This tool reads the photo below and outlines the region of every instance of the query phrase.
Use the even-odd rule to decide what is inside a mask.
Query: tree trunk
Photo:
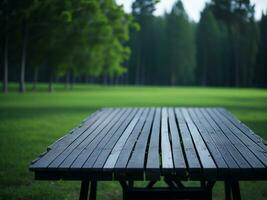
[[[90,82],[90,78],[87,74],[84,78],[84,82],[85,84],[89,84]]]
[[[71,88],[72,89],[73,89],[76,81],[76,77],[74,73],[72,75]]]
[[[202,63],[202,77],[201,80],[202,78],[201,82],[202,87],[203,86],[207,86],[207,65],[208,65],[206,57],[206,52],[205,55],[203,57],[204,61]]]
[[[109,85],[113,85],[114,83],[114,76],[110,76],[109,79],[108,83],[109,82],[108,86]]]
[[[8,32],[6,31],[5,39],[4,44],[4,72],[3,87],[3,91],[4,93],[8,93],[8,48],[9,44],[8,41],[9,43],[8,38]]]
[[[23,22],[23,41],[22,54],[21,67],[20,82],[20,86],[19,91],[23,93],[24,92],[26,91],[25,84],[25,76],[26,60],[27,52],[28,36],[28,25],[26,19],[24,19]]]
[[[239,57],[238,53],[236,53],[235,58],[235,87],[239,87],[240,85],[239,86],[240,82],[240,74],[239,65],[240,65],[239,61]]]
[[[66,73],[65,82],[65,89],[68,89],[70,82],[70,73],[68,72]]]
[[[50,75],[49,86],[48,90],[50,93],[54,92],[53,83],[53,78],[52,74]]]
[[[34,71],[34,75],[33,86],[32,90],[35,91],[37,90],[38,76],[38,68],[35,68]]]
[[[122,84],[122,85],[126,85],[129,84],[129,65],[128,61],[126,61],[126,65],[125,65],[127,70],[123,77]]]
[[[142,63],[140,71],[141,74],[140,75],[140,84],[143,85],[145,84],[145,67]],[[145,64],[145,61],[144,62]]]
[[[124,85],[128,85],[129,83],[129,72],[127,71],[125,78],[125,80]]]
[[[96,77],[92,76],[90,82],[90,84],[95,84],[95,78]]]
[[[108,77],[106,73],[104,73],[103,76],[103,84],[106,85],[107,85],[108,81]]]
[[[135,84],[138,85],[140,84],[140,61],[141,63],[140,59],[140,55],[138,55],[137,62],[136,70],[135,79]]]

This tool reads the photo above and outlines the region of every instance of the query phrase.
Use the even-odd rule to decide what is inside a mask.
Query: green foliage
[[[190,85],[194,84],[206,86],[226,86],[249,87],[259,85],[263,86],[266,82],[262,74],[265,74],[265,47],[263,44],[267,35],[265,32],[259,36],[259,28],[254,18],[254,7],[249,0],[214,0],[207,4],[201,15],[199,23],[195,24],[189,20],[183,6],[181,1],[177,1],[174,5],[171,12],[162,17],[152,16],[156,1],[135,1],[133,5],[133,15],[141,28],[140,32],[131,32],[130,45],[132,52],[129,64],[129,71],[130,83],[143,84],[167,84]],[[259,45],[262,51],[258,56]],[[260,29],[264,30],[263,25]]]
[[[14,16],[10,19],[12,26],[11,31],[17,33],[19,40],[22,40],[22,31],[13,24],[20,25],[23,18],[27,23],[29,31],[29,38],[27,46],[28,58],[27,63],[34,69],[44,67],[51,78],[62,76],[70,72],[75,76],[81,74],[87,76],[99,76],[107,72],[111,75],[114,74],[120,75],[125,72],[123,65],[125,60],[129,59],[130,51],[124,44],[129,40],[128,28],[132,26],[132,18],[127,14],[112,0],[101,1],[95,0],[48,0],[44,1],[38,0],[27,0],[17,2],[9,0],[7,5],[1,4],[1,10],[8,8],[8,14]],[[1,21],[6,16],[1,14]],[[20,43],[15,43],[16,48]]]
[[[217,21],[214,17],[212,12],[207,8],[201,13],[201,17],[200,21],[198,25],[196,38],[197,44],[197,50],[198,70],[199,76],[198,78],[201,85],[216,85],[216,83],[220,74],[217,73],[221,62],[222,62],[221,55],[222,51],[221,49],[222,45],[220,42],[221,38],[221,34],[219,26]]]
[[[118,7],[113,0],[108,0],[103,2],[101,6],[103,11],[106,15],[107,31],[105,32],[106,38],[105,42],[106,44],[103,50],[104,54],[103,74],[108,74],[111,78],[115,75],[119,76],[123,74],[125,70],[122,66],[125,60],[127,60],[129,56],[129,49],[122,45],[129,40],[128,31],[131,20],[129,16],[125,14],[121,7]]]
[[[184,9],[182,2],[178,0],[172,9],[171,13],[166,16],[167,24],[166,31],[168,51],[169,51],[167,59],[167,64],[170,69],[170,75],[169,77],[172,85],[177,85],[175,84],[184,85],[193,84],[195,77],[194,78],[195,58],[195,40],[193,28]]]
[[[257,58],[256,74],[255,72],[254,81],[255,81],[257,86],[263,87],[267,87],[267,75],[266,77],[267,71],[267,12],[265,15],[263,14],[260,22],[259,23],[260,40],[259,45],[259,49]]]
[[[213,13],[217,21],[226,25],[228,32],[228,40],[230,43],[227,50],[229,54],[222,58],[230,60],[227,70],[231,71],[232,77],[227,75],[226,79],[229,85],[242,86],[249,86],[253,85],[253,81],[255,74],[255,67],[257,54],[258,50],[259,36],[258,28],[254,18],[254,7],[249,0],[237,0],[225,1],[213,0],[209,6]]]
[[[138,84],[170,84],[174,85],[178,84],[183,85],[187,85],[194,84],[195,64],[195,38],[193,24],[188,18],[181,1],[177,1],[173,8],[171,13],[161,17],[156,17],[152,15],[153,9],[154,11],[156,1],[135,1],[133,5],[133,15],[141,27],[139,32],[132,31],[131,34],[130,46],[132,50],[132,55],[130,61],[129,68],[130,82]]]
[[[155,9],[155,5],[160,1],[157,0],[135,0],[132,5],[132,14],[136,21],[140,26],[140,31],[136,32],[135,29],[132,33],[131,38],[132,39],[131,43],[131,47],[133,51],[135,51],[133,55],[131,60],[130,67],[131,68],[130,72],[134,78],[134,82],[137,84],[144,84],[145,80],[149,79],[150,73],[152,69],[150,68],[154,67],[152,63],[153,56],[153,51],[151,51],[151,47],[152,43],[151,36],[153,34],[153,20],[154,18],[152,14]]]
[[[190,21],[183,7],[181,0],[177,0],[171,11],[163,16],[153,16],[155,7],[159,0],[135,0],[132,5],[132,14],[126,14],[121,7],[116,4],[114,0],[23,0],[19,1],[11,0],[2,0],[0,4],[0,20],[1,30],[0,35],[4,40],[0,41],[2,47],[8,41],[8,59],[3,59],[6,51],[1,47],[1,63],[9,63],[9,78],[15,82],[19,77],[21,63],[27,64],[26,76],[27,80],[32,80],[32,71],[41,73],[40,78],[44,81],[56,79],[62,82],[65,75],[67,83],[71,77],[73,83],[76,77],[81,81],[93,79],[99,83],[102,78],[110,81],[114,80],[127,83],[158,85],[194,85],[251,87],[255,86],[266,87],[267,81],[265,77],[266,71],[266,16],[263,15],[261,22],[257,23],[254,18],[254,7],[249,0],[213,0],[207,3],[202,13],[198,24]]]

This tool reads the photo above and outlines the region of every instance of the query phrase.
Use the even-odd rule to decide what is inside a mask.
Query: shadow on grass
[[[87,113],[87,116],[94,112],[98,109],[101,109],[98,107],[92,107],[77,106],[73,107],[49,107],[29,108],[23,108],[19,107],[15,108],[11,107],[12,108],[1,108],[0,111],[0,119],[18,120],[21,119],[27,119],[39,117],[45,117],[51,115],[57,115],[62,116],[60,115],[72,116],[73,114],[78,115],[76,114],[86,115]]]

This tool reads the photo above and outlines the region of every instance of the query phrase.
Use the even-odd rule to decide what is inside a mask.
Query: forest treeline
[[[259,21],[255,21],[255,9],[249,0],[213,0],[205,6],[198,23],[191,21],[186,12],[181,1],[177,0],[170,12],[160,16],[152,15],[159,0],[134,0],[132,7],[132,13],[128,14],[113,0],[23,0],[19,1],[11,0],[4,0],[0,3],[1,43],[1,62],[3,86],[3,91],[8,92],[8,81],[19,81],[21,93],[25,91],[25,80],[33,83],[33,89],[36,89],[36,83],[40,81],[49,83],[49,90],[53,91],[52,82],[65,82],[66,87],[72,86],[75,82],[113,84],[162,85],[185,85],[241,87],[267,87],[267,12]]]
[[[129,28],[138,29],[139,26],[133,22],[132,16],[124,12],[123,8],[117,5],[114,0],[19,0],[2,0],[0,4],[1,46],[1,66],[3,66],[3,91],[8,92],[8,80],[19,82],[21,92],[25,92],[25,79],[29,82],[33,82],[33,89],[36,89],[36,84],[39,80],[49,82],[49,91],[53,90],[52,83],[62,77],[64,77],[66,83],[75,82],[76,77],[98,77],[103,75],[112,77],[122,75],[126,70],[122,64],[130,57],[130,50],[126,43],[129,39]]]
[[[136,0],[137,9],[133,8],[133,16],[141,26],[140,32],[131,32],[130,46],[132,50],[132,55],[130,59],[129,66],[130,83],[141,84],[188,85],[240,87],[267,87],[267,16],[263,14],[260,21],[256,21],[254,15],[255,9],[249,0],[213,0],[207,4],[201,14],[200,21],[197,23],[190,21],[181,1],[177,1],[170,12],[161,17],[157,17],[153,16],[151,7],[155,6],[156,0],[145,1],[141,1]]]

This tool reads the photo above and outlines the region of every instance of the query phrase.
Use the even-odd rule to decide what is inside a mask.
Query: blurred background
[[[80,182],[54,181],[35,181],[33,173],[28,170],[30,162],[56,140],[66,134],[90,114],[103,107],[181,106],[194,107],[225,107],[266,141],[267,137],[267,0],[115,0],[0,0],[0,86],[4,92],[0,92],[0,200],[57,199],[78,199]],[[267,200],[267,181],[241,181],[242,200]],[[122,198],[120,185],[116,182],[99,182],[97,200],[117,200]],[[224,200],[224,184],[219,182],[214,186],[213,200]],[[198,183],[190,182],[191,186]]]
[[[33,91],[38,82],[48,82],[50,92],[54,82],[62,82],[69,88],[75,83],[120,84],[149,85],[173,85],[245,87],[267,87],[267,2],[263,0],[255,0],[251,2],[247,0],[199,0],[195,1],[157,0],[80,0],[76,1],[68,0],[48,0],[44,1],[34,0],[24,0],[20,1],[2,0],[0,5],[1,41],[1,69],[4,92],[8,90],[8,82],[20,82],[19,90],[25,92],[25,82],[31,82]]]

